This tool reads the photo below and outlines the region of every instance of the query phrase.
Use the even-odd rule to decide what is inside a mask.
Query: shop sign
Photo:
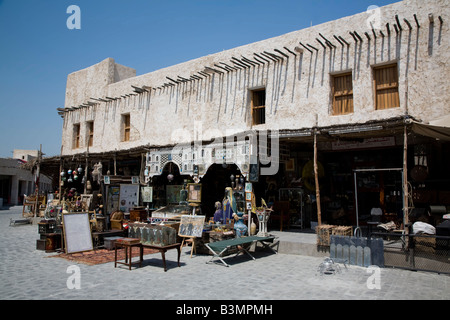
[[[379,137],[377,138],[369,138],[362,141],[336,141],[332,142],[332,150],[336,151],[343,150],[353,150],[358,149],[375,148],[395,146],[395,137]]]

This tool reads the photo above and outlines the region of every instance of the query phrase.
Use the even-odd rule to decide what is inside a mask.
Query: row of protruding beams
[[[139,87],[131,85],[134,92],[130,94],[126,94],[119,97],[89,98],[97,102],[89,101],[76,107],[66,108],[57,108],[58,114],[63,115],[64,112],[76,110],[85,107],[92,106],[100,102],[106,102],[137,95],[142,93],[174,86],[186,82],[202,80],[211,76],[212,73],[222,74],[263,65],[267,63],[284,61],[284,59],[289,59],[290,55],[295,56],[302,53],[306,50],[312,54],[314,51],[318,52],[319,48],[308,43],[304,44],[299,42],[300,46],[295,47],[293,51],[284,46],[282,50],[274,48],[273,52],[264,51],[259,53],[253,53],[252,59],[242,56],[240,58],[232,57],[228,63],[220,62],[216,63],[212,66],[205,66],[203,70],[196,73],[187,78],[179,76],[175,79],[170,77],[165,77],[168,81],[161,86],[154,88],[146,86]],[[327,48],[333,49],[338,48],[334,43],[320,33],[319,36],[315,39],[324,50]],[[376,31],[372,25],[371,34],[364,32],[364,35],[370,42],[372,38],[377,39],[378,35],[382,37],[386,36],[383,30]],[[398,15],[395,15],[395,21],[393,28],[397,34],[403,31],[403,26]],[[349,31],[349,34],[356,43],[364,41],[363,37],[356,31]],[[341,36],[333,35],[333,38],[342,46],[348,46],[351,44]],[[403,20],[409,30],[413,30],[413,24],[405,18]],[[389,37],[391,34],[391,24],[386,22],[385,30]],[[416,14],[413,14],[414,23],[418,29],[421,27]],[[428,17],[430,24],[434,24],[434,15],[430,13]],[[438,19],[441,25],[444,23],[442,17],[438,15]]]

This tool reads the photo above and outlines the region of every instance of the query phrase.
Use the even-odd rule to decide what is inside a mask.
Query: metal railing
[[[382,232],[372,232],[372,237],[382,238],[384,242],[384,261],[385,267],[390,267],[408,269],[418,271],[427,271],[446,274],[450,274],[450,236],[442,236],[419,234],[388,233]]]

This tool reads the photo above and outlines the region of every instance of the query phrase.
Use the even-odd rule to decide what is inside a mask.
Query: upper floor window
[[[88,137],[88,146],[91,147],[93,146],[94,128],[94,122],[92,121],[88,121],[86,124],[86,129]]]
[[[251,103],[252,121],[252,125],[257,125],[266,123],[265,122],[265,107],[266,93],[265,89],[259,89],[261,90],[257,90],[251,91]]]
[[[374,69],[374,75],[373,82],[374,80],[375,102],[375,109],[378,110],[401,107],[400,106],[398,87],[398,73],[397,64],[387,65],[388,66],[376,67]]]
[[[122,134],[123,140],[121,141],[130,141],[130,128],[131,130],[130,121],[130,114],[126,114],[122,115]]]
[[[79,148],[80,148],[80,129],[80,124],[74,124],[73,129],[73,144],[72,144],[74,149]]]
[[[353,104],[353,94],[352,77],[352,73],[343,74],[332,76],[332,96],[333,100],[332,107],[332,115],[339,115],[353,113],[354,109]]]

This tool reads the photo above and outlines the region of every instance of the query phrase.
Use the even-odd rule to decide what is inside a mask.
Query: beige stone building
[[[295,216],[301,211],[301,223],[315,220],[315,192],[309,167],[314,156],[314,138],[317,138],[318,173],[320,177],[324,219],[330,221],[342,218],[354,223],[355,210],[367,215],[371,207],[382,207],[384,214],[402,214],[402,202],[395,199],[405,187],[401,174],[381,172],[363,173],[356,183],[361,201],[355,202],[354,170],[361,168],[382,169],[393,168],[406,169],[411,191],[416,195],[415,207],[439,203],[450,205],[448,197],[450,171],[445,164],[449,161],[450,73],[449,29],[450,2],[442,0],[405,0],[400,2],[251,44],[199,58],[138,76],[134,69],[117,64],[112,58],[68,75],[65,106],[58,110],[63,119],[61,163],[65,167],[76,164],[102,164],[103,175],[120,176],[138,176],[142,185],[165,184],[162,178],[174,171],[182,176],[197,176],[206,189],[204,211],[211,215],[211,207],[230,178],[225,166],[212,166],[225,159],[237,165],[237,172],[249,178],[252,159],[259,159],[259,174],[254,178],[256,195],[272,199],[276,206],[282,199],[282,189],[301,189],[302,199],[288,208],[292,216],[285,222],[295,224]],[[273,151],[267,159],[261,143],[256,153],[240,135],[260,138],[268,132],[268,148]],[[261,170],[275,163],[275,172],[261,175]],[[227,154],[222,144],[227,137],[232,146]],[[177,155],[171,154],[171,150],[180,144],[184,146]],[[426,168],[423,176],[418,177],[416,173],[422,167]],[[338,210],[345,210],[345,216],[333,214]]]
[[[36,174],[23,164],[34,161],[38,155],[38,150],[28,150],[14,149],[12,158],[0,158],[0,207],[8,205],[22,205],[25,195],[29,196],[35,194],[36,184]],[[43,174],[39,176],[39,190],[41,195],[46,195],[47,193],[52,191],[52,180],[46,175]]]

